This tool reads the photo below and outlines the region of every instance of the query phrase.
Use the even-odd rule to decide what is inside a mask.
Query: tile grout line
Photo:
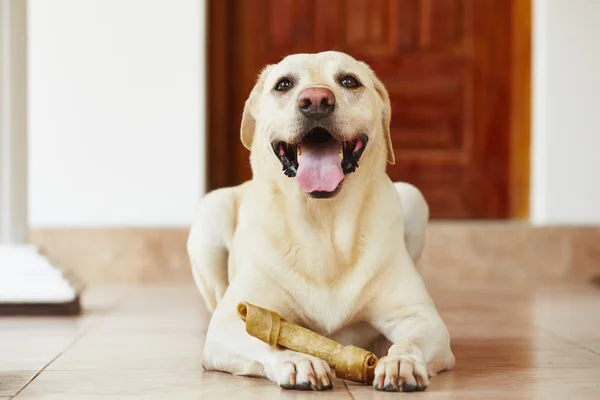
[[[65,348],[61,351],[37,372],[35,373],[33,377],[20,388],[14,396],[13,399],[20,395],[20,393],[24,390],[44,371],[57,359],[76,344],[81,338],[87,334],[87,330],[78,336]]]
[[[342,382],[347,391],[347,392],[352,400],[356,400],[355,398],[349,389],[345,380],[342,380]]]
[[[600,353],[590,348],[579,343],[566,338],[542,326],[537,325],[538,327],[539,328],[552,335],[560,339],[565,341],[570,344],[575,346],[583,350],[587,350],[589,352],[598,356],[600,356]]]
[[[10,399],[15,399],[43,372],[55,361],[62,355],[70,349],[86,335],[96,326],[110,314],[127,298],[130,293],[126,293],[119,297],[109,309],[106,314],[93,323],[90,323],[90,326],[73,339],[74,340],[34,374],[34,376],[21,387]]]

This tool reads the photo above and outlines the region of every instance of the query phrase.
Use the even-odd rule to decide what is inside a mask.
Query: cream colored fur
[[[429,209],[419,190],[406,183],[392,183],[385,172],[386,162],[395,162],[389,133],[390,105],[386,90],[368,66],[343,53],[327,52],[291,56],[263,71],[246,104],[241,133],[243,144],[250,148],[253,179],[241,186],[217,190],[206,195],[199,204],[189,237],[188,246],[194,278],[207,306],[213,313],[206,339],[203,364],[205,368],[243,375],[263,376],[287,388],[306,389],[326,389],[332,386],[331,372],[327,364],[317,358],[287,350],[274,349],[247,334],[236,312],[237,302],[247,301],[275,311],[287,319],[342,342],[370,348],[389,340],[392,344],[377,364],[374,385],[377,389],[410,391],[426,389],[429,376],[454,366],[448,330],[438,314],[415,266],[422,252]],[[304,194],[294,179],[285,176],[270,144],[273,139],[288,140],[297,134],[302,116],[296,110],[296,98],[302,89],[315,86],[330,88],[336,96],[335,126],[340,135],[350,138],[358,131],[368,134],[369,141],[356,172],[347,175],[340,192],[333,199],[312,199]],[[341,87],[336,80],[340,72],[355,74],[364,87],[358,92]],[[274,93],[272,89],[280,78],[293,73],[298,79],[290,94]]]

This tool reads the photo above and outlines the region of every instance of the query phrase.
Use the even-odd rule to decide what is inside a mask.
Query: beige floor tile
[[[0,319],[0,371],[32,370],[37,371],[44,367],[93,326],[108,314],[118,301],[126,292],[129,287],[112,285],[91,287],[84,290],[82,296],[82,304],[84,311],[82,315],[71,317],[5,317]]]
[[[452,339],[452,347],[456,350],[459,348],[479,348],[483,350],[488,349],[494,351],[506,351],[512,349],[551,350],[558,350],[579,349],[577,345],[555,336],[556,335],[539,330],[535,330],[529,333],[521,336],[503,337],[494,333],[494,337],[484,336],[476,336],[472,333],[478,331],[481,333],[486,332],[484,327],[479,326],[470,331],[469,328],[454,329],[450,328]],[[462,335],[457,334],[462,331]]]
[[[206,322],[197,316],[191,313],[173,311],[172,313],[163,313],[165,314],[153,313],[141,314],[136,316],[124,314],[113,314],[102,320],[98,325],[94,327],[94,332],[107,334],[116,333],[144,334],[147,333],[171,333],[175,334],[180,333],[185,333],[201,335],[205,334],[207,327]]]
[[[108,317],[102,320],[94,330],[95,332],[110,333],[192,333],[199,335],[205,334],[210,315],[204,305],[197,289],[192,285],[150,285],[136,287]]]
[[[119,306],[117,312],[133,312],[149,310],[163,311],[182,310],[180,311],[205,310],[204,305],[200,293],[194,284],[164,284],[166,285],[153,284],[133,287],[128,295]]]
[[[202,349],[204,337],[194,333],[149,333],[145,334],[135,333],[130,334],[100,333],[91,333],[86,335],[48,367],[49,371],[56,370],[89,371],[97,370],[102,371],[112,370],[169,371],[201,371]]]
[[[8,333],[0,332],[0,371],[3,372],[31,370],[38,371],[49,363],[74,342],[74,338],[68,337],[51,337],[46,338],[38,336],[30,337]]]
[[[81,303],[86,315],[93,314],[100,314],[112,311],[127,295],[131,293],[134,288],[132,285],[95,285],[84,288],[82,295]]]
[[[21,394],[13,399],[24,400],[147,400],[164,400],[166,396],[162,395],[153,396],[151,395],[95,395],[51,394],[45,394],[25,395]],[[190,395],[188,399],[198,399],[198,396]],[[185,396],[181,398],[185,400]],[[0,399],[4,399],[1,396]]]
[[[307,392],[295,392],[285,391],[275,388],[249,390],[237,388],[237,392],[233,393],[229,390],[221,391],[196,392],[169,394],[113,394],[97,395],[65,394],[50,394],[20,395],[14,399],[23,400],[163,400],[167,399],[188,400],[226,400],[239,399],[262,400],[277,399],[302,400],[306,399],[310,400],[335,399],[343,399],[352,400],[349,394],[345,389],[341,390],[335,389],[327,393]]]
[[[180,393],[185,394],[198,388],[197,383],[200,378],[200,373],[196,372],[146,371],[123,371],[116,369],[99,373],[95,371],[45,371],[36,378],[21,394],[25,397],[30,396],[53,395],[116,395],[120,394],[153,395]]]
[[[233,376],[233,375],[214,372],[209,373],[173,371],[113,371],[100,373],[89,371],[45,371],[21,393],[23,394],[17,398],[36,398],[43,396],[59,396],[63,398],[70,396],[80,398],[84,396],[108,396],[112,398],[126,398],[130,396],[138,396],[142,398],[175,398],[179,399],[192,398],[220,399],[228,400],[232,398],[255,399],[285,398],[294,399],[301,399],[324,398],[323,393],[284,391],[268,380]],[[350,398],[344,384],[340,384],[332,391],[325,394],[330,398]]]
[[[579,341],[577,343],[582,346],[600,355],[600,336],[599,338]]]
[[[564,393],[582,391],[586,391],[600,395],[600,382],[595,378],[600,377],[600,368],[518,368],[514,370],[494,369],[489,369],[483,364],[464,365],[454,371],[442,374],[438,377],[432,378],[432,384],[430,388],[432,392],[438,389],[442,391],[450,390],[457,392],[481,391],[539,393],[548,394],[553,393]]]
[[[499,343],[488,341],[483,344],[474,345],[461,343],[453,346],[453,352],[457,359],[457,367],[474,365],[482,368],[511,370],[529,368],[600,368],[600,356],[582,348],[556,349],[533,349],[525,347],[521,344]]]
[[[535,297],[532,307],[532,319],[534,323],[561,337],[574,342],[592,341],[600,338],[600,289],[584,291],[580,289],[579,291],[542,293]]]
[[[0,322],[0,354],[9,354],[11,363],[4,363],[6,371],[0,373],[10,385],[0,386],[6,390],[0,396],[11,396],[33,376],[43,363],[56,352],[61,355],[19,395],[18,399],[125,399],[204,398],[208,399],[333,398],[351,398],[345,387],[340,381],[335,390],[327,393],[282,391],[278,386],[265,380],[240,377],[222,373],[202,371],[200,364],[205,330],[210,317],[193,285],[154,285],[122,288],[92,287],[87,292],[88,313],[78,319],[34,319],[18,318]],[[540,290],[511,286],[451,287],[438,283],[432,285],[432,295],[452,334],[452,346],[457,359],[456,370],[435,376],[428,391],[410,396],[441,399],[600,399],[600,355],[594,352],[600,349],[600,322],[597,311],[600,292],[586,287],[564,285]],[[403,396],[377,392],[371,388],[348,383],[354,399],[376,399]],[[80,338],[64,351],[74,338]]]
[[[40,337],[45,338],[52,337],[56,338],[75,337],[83,333],[90,327],[92,323],[99,320],[94,316],[87,315],[80,317],[4,317],[0,318],[0,334],[19,336],[23,338]]]
[[[16,370],[12,371],[0,371],[0,396],[13,396],[19,392],[35,375],[38,371],[21,371]]]
[[[417,394],[416,398],[445,398],[458,399],[462,398],[479,399],[560,399],[600,399],[600,384],[597,378],[600,374],[600,369],[573,368],[569,369],[526,369],[508,370],[494,369],[490,370],[480,366],[463,366],[466,368],[443,373],[431,379],[431,383],[426,392]],[[388,398],[389,394],[378,392],[369,387],[361,386],[349,383],[348,387],[355,400],[380,399]]]

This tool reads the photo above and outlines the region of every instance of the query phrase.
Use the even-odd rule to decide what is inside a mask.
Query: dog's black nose
[[[332,91],[326,88],[310,88],[303,91],[298,98],[298,108],[305,116],[317,119],[322,118],[330,114],[335,109],[335,97]]]

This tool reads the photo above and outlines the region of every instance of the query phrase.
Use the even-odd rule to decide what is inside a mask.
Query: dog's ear
[[[255,134],[256,122],[255,116],[258,111],[258,103],[257,99],[264,86],[264,82],[268,74],[274,65],[269,65],[263,68],[254,87],[245,103],[241,125],[241,141],[246,148],[250,150],[252,145],[253,139]]]
[[[387,160],[389,164],[395,164],[395,155],[392,141],[390,132],[391,116],[391,105],[389,96],[388,92],[382,82],[373,74],[374,78],[375,88],[377,92],[381,98],[383,102],[383,114],[382,118],[383,126],[383,131],[385,136],[387,151]]]
[[[387,160],[389,164],[395,164],[395,157],[394,150],[391,138],[390,130],[391,116],[391,105],[389,95],[385,87],[368,65],[367,66],[371,72],[371,74],[375,89],[381,99],[383,103],[382,113],[383,131],[385,136],[387,152]]]

